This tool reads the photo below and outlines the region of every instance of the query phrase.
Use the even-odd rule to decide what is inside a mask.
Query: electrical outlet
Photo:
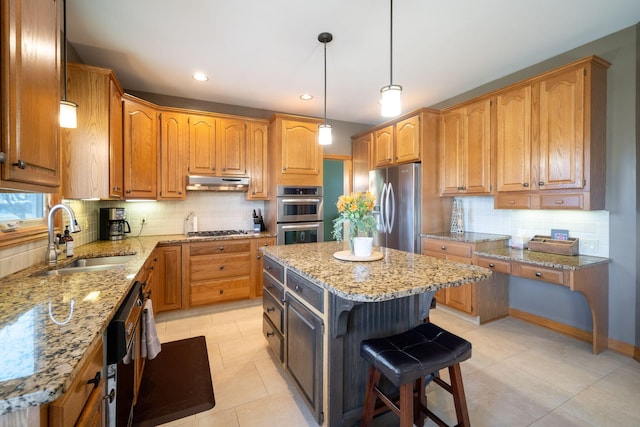
[[[580,239],[580,244],[582,247],[584,251],[594,252],[597,251],[598,247],[598,241],[595,239]]]

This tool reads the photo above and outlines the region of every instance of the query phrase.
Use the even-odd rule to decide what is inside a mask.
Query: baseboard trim
[[[530,313],[516,309],[510,307],[509,315],[515,318],[529,322],[580,340],[591,343],[593,337],[591,332],[552,320]],[[640,348],[627,343],[609,338],[608,341],[608,349],[640,361]]]

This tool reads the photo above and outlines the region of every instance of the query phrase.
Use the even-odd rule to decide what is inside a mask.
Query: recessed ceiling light
[[[208,76],[205,74],[201,72],[197,72],[193,74],[193,79],[202,82],[208,81]]]
[[[305,94],[300,95],[300,99],[305,101],[313,99],[313,96],[310,94],[305,93]]]

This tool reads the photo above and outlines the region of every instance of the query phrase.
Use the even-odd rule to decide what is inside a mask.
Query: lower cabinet
[[[154,312],[159,312],[178,309],[182,308],[182,245],[171,245],[169,246],[158,246],[155,250],[155,256],[157,259],[151,287],[151,296],[153,303]]]
[[[103,374],[103,349],[102,340],[98,340],[88,352],[88,357],[75,379],[65,394],[49,405],[49,427],[63,427],[76,425],[83,426],[104,426],[104,418],[103,403],[105,392],[105,382]]]
[[[271,237],[267,238],[258,238],[252,240],[252,292],[251,297],[257,297],[263,295],[263,283],[262,279],[263,261],[263,254],[260,248],[268,246],[272,246],[276,244],[276,239]]]

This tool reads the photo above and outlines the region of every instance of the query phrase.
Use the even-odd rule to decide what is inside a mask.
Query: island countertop
[[[384,301],[460,285],[485,279],[492,274],[490,270],[485,268],[382,247],[374,247],[374,251],[380,251],[384,257],[376,261],[345,261],[334,258],[333,253],[347,249],[343,243],[335,242],[316,243],[273,246],[262,248],[266,256],[278,261],[332,293],[351,301],[369,302]]]

